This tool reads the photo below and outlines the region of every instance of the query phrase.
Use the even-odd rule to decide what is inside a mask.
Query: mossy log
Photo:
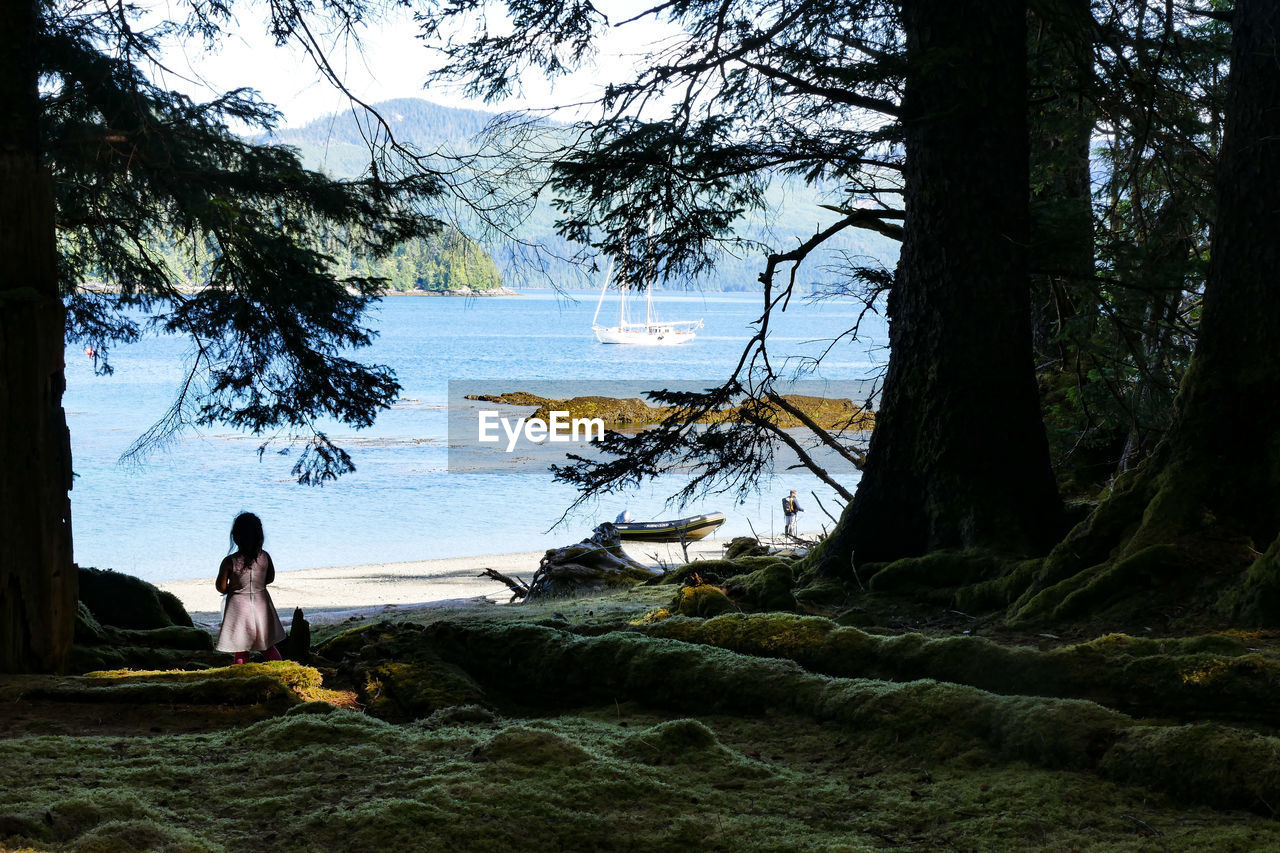
[[[590,537],[578,543],[549,550],[545,553],[525,595],[525,600],[583,595],[633,586],[662,576],[662,570],[646,566],[634,560],[623,551],[616,527],[611,523],[607,522],[598,526]]]

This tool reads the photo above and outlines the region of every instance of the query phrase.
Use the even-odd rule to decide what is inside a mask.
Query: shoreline
[[[430,606],[460,606],[485,602],[496,604],[508,602],[511,593],[501,584],[479,574],[488,568],[529,581],[546,550],[527,552],[280,571],[268,590],[283,622],[288,626],[295,608],[300,606],[309,622],[330,623],[357,616],[377,615]],[[200,579],[156,582],[155,587],[176,594],[197,626],[215,630],[220,623],[222,597],[214,588],[214,576]],[[685,562],[678,543],[640,543],[624,545],[629,555],[645,564],[663,563],[675,565]],[[689,544],[689,560],[720,558],[728,539],[710,538]]]

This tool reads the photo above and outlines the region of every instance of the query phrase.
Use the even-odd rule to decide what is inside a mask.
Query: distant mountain
[[[441,106],[426,100],[406,98],[387,101],[373,105],[392,127],[398,139],[428,152],[444,149],[459,153],[473,149],[486,126],[495,118],[495,113]],[[738,234],[782,251],[790,249],[836,219],[837,215],[819,205],[835,201],[825,198],[821,190],[794,179],[779,178],[769,190],[769,210],[743,216]],[[370,158],[361,125],[350,111],[317,119],[301,127],[278,130],[271,139],[298,148],[308,166],[336,176],[351,177],[365,172]],[[838,236],[808,259],[798,281],[802,291],[838,277],[854,257],[859,264],[893,266],[898,254],[898,244],[870,231],[856,230]],[[510,286],[536,286],[554,282],[565,286],[594,285],[571,263],[542,257],[535,269],[527,249],[492,241],[484,246],[494,258],[504,282]],[[722,256],[713,272],[698,281],[686,283],[690,289],[738,291],[760,289],[757,278],[765,263],[762,255],[755,253],[742,257]],[[557,213],[541,200],[518,231],[519,239],[545,247],[550,255],[564,258],[576,254],[580,248],[563,240],[553,229]],[[469,229],[464,217],[461,227],[477,238],[479,229]]]

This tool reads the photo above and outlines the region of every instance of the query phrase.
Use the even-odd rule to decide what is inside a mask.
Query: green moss
[[[286,755],[304,748],[324,751],[370,745],[375,747],[393,744],[397,740],[395,727],[370,716],[337,708],[333,713],[324,715],[306,714],[293,715],[288,714],[254,723],[226,737],[226,745],[238,749],[270,750],[272,754]]]
[[[179,649],[121,645],[93,645],[89,646],[76,644],[72,647],[67,670],[72,673],[116,669],[149,669],[153,670],[184,669],[190,670],[205,669],[223,664],[227,658],[225,654]]]
[[[114,629],[106,629],[109,642],[122,646],[155,649],[171,649],[212,652],[214,648],[214,640],[212,635],[205,629],[176,625],[168,627],[146,630]]]
[[[1246,573],[1244,583],[1224,596],[1223,609],[1226,615],[1242,624],[1253,626],[1271,626],[1280,625],[1280,537],[1276,538],[1263,554],[1253,561]]]
[[[138,578],[114,571],[80,567],[78,574],[79,598],[88,608],[99,623],[122,628],[141,629],[165,628],[175,625],[191,627],[193,623],[177,599],[171,596],[165,599],[155,586]]]
[[[527,767],[560,767],[580,764],[591,760],[591,756],[579,746],[564,737],[552,732],[524,727],[511,727],[499,731],[488,742],[477,750],[476,760],[503,761]]]
[[[628,624],[635,626],[641,626],[653,624],[663,621],[671,617],[671,612],[666,608],[658,608],[645,613],[635,619],[629,621]]]
[[[1043,559],[1032,559],[1019,562],[1011,566],[1007,574],[977,583],[960,587],[955,592],[955,606],[965,612],[978,613],[1005,608],[1014,602],[1032,583],[1043,567]]]
[[[328,702],[317,700],[304,702],[288,709],[285,715],[318,715],[323,716],[335,713],[340,710]]]
[[[147,704],[236,705],[261,705],[282,710],[300,701],[297,695],[275,679],[268,676],[254,676],[230,681],[212,680],[178,684],[168,683],[128,683],[108,686],[47,688],[32,691],[24,698],[69,702]]]
[[[1274,806],[1280,793],[1280,739],[1247,733],[1215,725],[1197,724],[1177,727],[1134,728],[1124,733],[1101,762],[1100,771],[1108,777],[1125,783],[1142,785],[1170,792],[1183,801],[1204,803],[1223,808],[1242,808],[1274,814]]]
[[[171,592],[157,589],[157,596],[160,604],[166,615],[175,626],[193,627],[193,621],[179,598]]]
[[[385,661],[358,665],[354,672],[360,701],[373,714],[391,720],[418,719],[444,708],[461,705],[481,705],[486,703],[485,692],[464,670],[419,650],[411,661]]]
[[[90,672],[84,677],[92,683],[102,686],[113,684],[144,683],[196,684],[211,681],[238,681],[262,677],[270,678],[299,694],[322,686],[322,676],[315,668],[282,660],[282,662],[252,663],[229,666],[195,672],[187,671],[153,671],[121,670]]]
[[[736,607],[722,589],[707,584],[684,587],[678,591],[669,608],[674,613],[686,616],[699,617],[712,617],[728,611],[736,610]]]
[[[793,590],[793,594],[798,604],[819,607],[828,607],[844,603],[850,598],[850,589],[842,582],[836,579],[820,578]]]
[[[80,837],[70,849],[79,853],[135,853],[146,850],[155,853],[212,853],[226,849],[220,845],[199,838],[178,826],[148,818],[132,820],[114,820],[101,824]]]
[[[732,561],[744,556],[762,556],[768,554],[768,546],[762,544],[754,537],[739,536],[732,539],[725,547],[725,559]]]
[[[689,583],[696,575],[705,582],[721,584],[732,578],[780,565],[790,565],[790,561],[780,556],[755,557],[747,556],[734,559],[712,560],[700,560],[677,567],[652,583],[681,584]]]
[[[919,633],[880,637],[824,619],[780,614],[730,614],[707,620],[673,619],[641,629],[648,635],[713,646],[751,655],[792,660],[811,671],[829,675],[902,681],[927,678],[969,685],[1005,695],[1027,694],[1092,700],[1127,712],[1178,717],[1205,715],[1280,724],[1280,713],[1269,699],[1274,684],[1280,683],[1280,660],[1249,653],[1241,638],[1222,635],[1157,639],[1110,635],[1087,643],[1045,651],[1024,647],[1006,647],[981,637],[927,638]]]
[[[795,581],[791,565],[785,562],[776,562],[744,575],[735,576],[726,585],[726,591],[735,602],[755,610],[776,611],[791,611],[796,609],[797,603],[792,591]]]
[[[736,756],[721,744],[712,730],[701,722],[691,719],[680,719],[664,722],[658,725],[632,734],[623,741],[618,751],[619,755],[629,760],[651,765],[697,764],[702,765],[729,760],[736,760]]]
[[[220,705],[258,705],[282,710],[297,704],[311,691],[320,687],[321,677],[315,669],[285,662],[265,664],[249,664],[233,667],[195,671],[146,671],[124,670],[91,672],[86,677],[65,680],[55,685],[41,687],[24,694],[27,698],[52,701],[94,703]]]
[[[315,649],[315,653],[320,657],[335,661],[340,661],[359,652],[367,643],[366,632],[374,631],[377,627],[360,626],[342,632],[333,637],[318,644]]]
[[[0,769],[0,831],[19,830],[5,848],[69,849],[100,840],[132,840],[136,849],[204,849],[301,849],[320,851],[457,849],[470,851],[639,849],[869,850],[891,848],[1023,851],[1172,849],[1251,850],[1280,846],[1280,826],[1269,818],[1176,805],[1147,787],[1103,779],[1089,769],[1054,770],[1002,757],[1004,739],[1028,738],[1011,751],[1059,762],[1038,743],[1055,743],[1088,753],[1091,727],[1074,706],[1028,699],[1000,703],[1008,713],[996,713],[979,692],[920,683],[878,692],[874,684],[821,680],[812,698],[846,709],[848,723],[788,712],[679,715],[675,720],[626,699],[630,689],[597,704],[567,705],[550,716],[511,718],[496,735],[490,721],[437,729],[390,725],[354,712],[286,716],[218,733],[14,738],[6,741]],[[620,654],[634,643],[594,645],[559,632],[505,633],[517,652],[512,665],[527,669],[526,652],[546,650],[535,640],[549,634],[565,655],[600,664],[583,649]],[[920,734],[918,706],[929,719],[954,714],[954,731],[944,721]],[[646,678],[631,683],[637,692],[665,673],[645,666]],[[1219,749],[1233,750],[1247,743],[1225,731]],[[735,667],[722,651],[710,671]],[[495,653],[484,641],[474,651],[486,660]],[[1163,834],[1145,837],[1135,819]],[[557,693],[565,702],[580,701],[563,687]],[[147,823],[174,831],[154,833]]]
[[[900,592],[919,588],[930,589],[974,584],[1001,574],[1006,566],[1006,561],[986,553],[939,551],[919,557],[905,558],[891,563],[869,576],[868,585],[871,590],[879,592]]]
[[[462,726],[480,726],[497,723],[498,717],[494,712],[485,707],[478,705],[456,705],[437,710],[424,719],[418,721],[417,724],[427,729],[433,729]]]
[[[1145,468],[1129,470],[1119,476],[1102,498],[1094,511],[1071,531],[1049,554],[1042,571],[1029,591],[1028,599],[1043,589],[1056,584],[1085,568],[1103,563],[1139,525],[1152,493],[1152,481]]]
[[[1119,599],[1132,599],[1138,591],[1155,589],[1178,579],[1190,569],[1191,565],[1178,547],[1170,544],[1153,545],[1115,562],[1100,564],[1070,577],[1044,590],[1011,615],[1010,624],[1017,625],[1039,620],[1057,623],[1088,613],[1100,613]]]
[[[107,642],[107,636],[103,627],[96,619],[83,601],[77,601],[77,609],[74,630],[74,639],[76,643],[85,644],[99,644]]]

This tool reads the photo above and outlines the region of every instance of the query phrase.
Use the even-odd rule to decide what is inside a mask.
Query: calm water
[[[120,454],[165,412],[181,381],[189,347],[178,338],[154,337],[112,351],[115,375],[97,378],[80,347],[68,348],[66,406],[76,475],[72,498],[76,562],[82,565],[114,568],[155,581],[212,576],[228,547],[227,532],[234,513],[247,508],[263,517],[268,546],[280,570],[537,550],[575,541],[626,506],[638,520],[669,517],[678,511],[663,502],[680,484],[675,473],[656,485],[579,509],[549,533],[576,494],[543,474],[452,473],[446,469],[447,381],[508,379],[514,391],[523,379],[717,380],[735,364],[759,310],[759,296],[746,294],[663,294],[654,303],[664,319],[705,319],[706,327],[692,344],[670,349],[598,345],[589,331],[596,295],[529,292],[516,297],[488,299],[394,297],[383,301],[373,319],[382,336],[361,358],[393,366],[403,387],[401,402],[382,414],[373,428],[359,432],[335,426],[359,470],[323,488],[296,486],[289,475],[294,458],[285,442],[257,457],[258,438],[226,430],[188,431],[140,464],[120,464]],[[771,351],[775,360],[818,354],[857,317],[857,304],[831,301],[813,305],[796,303],[772,324]],[[731,516],[721,534],[748,533],[748,518],[759,533],[782,530],[777,506],[784,488],[815,489],[832,510],[834,495],[809,474],[786,472],[760,485],[761,494],[738,507],[725,495],[700,501],[681,514],[719,510]],[[825,360],[819,378],[842,380],[864,378],[884,356],[885,330],[878,320],[864,343],[838,345]],[[809,505],[803,524],[815,528],[826,517]]]

